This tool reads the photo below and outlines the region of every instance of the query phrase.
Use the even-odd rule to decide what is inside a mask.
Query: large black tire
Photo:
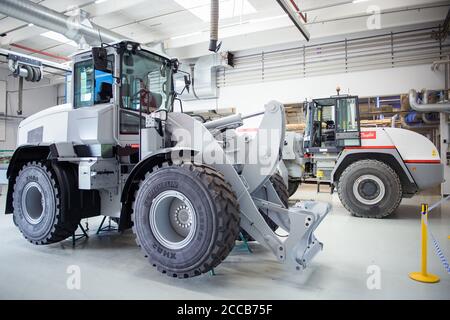
[[[165,163],[160,167],[153,168],[140,183],[135,195],[132,218],[134,223],[133,230],[137,237],[136,241],[143,251],[149,262],[159,271],[172,277],[185,278],[196,276],[209,271],[221,263],[228,255],[233,248],[239,231],[240,215],[238,202],[235,194],[221,173],[210,167],[203,165],[188,163],[177,165]]]
[[[61,205],[61,191],[53,172],[44,164],[37,162],[30,162],[23,166],[16,178],[13,194],[13,205],[14,211],[13,215],[15,223],[25,238],[32,243],[38,245],[49,244],[61,241],[71,236],[78,226],[79,218],[64,216],[65,209]]]
[[[270,180],[273,185],[275,190],[280,198],[285,207],[288,208],[289,204],[289,198],[288,191],[283,179],[280,174],[276,173],[270,177]],[[276,231],[279,226],[272,220],[268,216],[261,212],[264,219],[272,231]],[[245,230],[241,229],[241,233],[246,241],[254,241],[253,237],[250,236]]]
[[[270,180],[273,185],[275,190],[280,198],[280,199],[286,208],[288,208],[289,204],[289,195],[288,190],[285,183],[284,184],[284,180],[280,174],[277,173],[271,176]]]
[[[353,215],[358,217],[373,218],[382,218],[390,215],[397,209],[402,199],[402,187],[401,182],[396,172],[388,165],[380,161],[374,160],[360,160],[347,167],[342,174],[338,182],[338,194],[341,201],[345,208]]]
[[[300,180],[289,180],[288,183],[288,193],[289,197],[290,197],[295,194],[301,182]]]

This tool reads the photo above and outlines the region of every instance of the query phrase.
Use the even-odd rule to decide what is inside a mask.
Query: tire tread
[[[204,258],[203,262],[196,268],[187,272],[174,272],[169,270],[163,266],[159,265],[154,261],[150,261],[149,254],[141,247],[142,251],[149,261],[158,271],[171,277],[180,278],[187,278],[200,275],[209,271],[218,266],[229,254],[234,247],[236,238],[239,232],[240,218],[239,204],[236,196],[230,184],[226,182],[224,176],[219,172],[213,168],[206,165],[194,163],[183,163],[179,166],[195,173],[206,187],[213,195],[213,201],[216,207],[217,217],[217,236],[209,252]],[[147,173],[144,179],[141,180],[135,194],[135,199],[144,182],[146,177],[163,167],[176,166],[169,162],[165,162],[160,166],[155,166],[152,171]],[[136,236],[136,242],[139,244],[138,234],[133,226],[133,231]],[[134,224],[134,216],[132,213],[132,220]],[[133,203],[133,212],[135,203]]]
[[[24,233],[22,229],[19,229],[24,237],[31,243],[38,245],[43,245],[55,243],[63,240],[71,236],[76,230],[78,228],[79,220],[75,219],[71,219],[68,217],[63,218],[62,214],[61,201],[61,191],[58,184],[55,179],[54,175],[47,165],[41,162],[37,161],[33,161],[25,164],[19,172],[15,179],[17,179],[23,171],[27,168],[32,166],[40,168],[48,177],[53,187],[55,195],[55,202],[56,200],[55,210],[56,210],[54,222],[52,228],[48,233],[46,237],[40,240],[34,240],[29,238],[26,233]],[[13,199],[16,197],[15,192],[13,192]],[[15,183],[14,186],[15,189]]]
[[[344,207],[354,216],[358,217],[367,218],[375,218],[380,219],[388,216],[394,212],[398,207],[402,199],[402,185],[400,179],[397,174],[392,167],[384,163],[384,162],[372,159],[367,159],[363,160],[360,160],[351,164],[345,169],[340,177],[337,189],[339,198]],[[358,212],[352,207],[344,193],[343,186],[345,183],[348,175],[355,170],[359,169],[360,167],[367,168],[374,167],[378,167],[385,171],[393,179],[394,185],[400,195],[391,205],[389,209],[384,211],[382,214],[370,215],[364,215]]]

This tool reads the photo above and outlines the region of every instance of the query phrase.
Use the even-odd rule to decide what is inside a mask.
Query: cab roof
[[[172,58],[169,56],[165,53],[159,50],[155,50],[145,46],[141,44],[139,44],[142,50],[149,51],[149,52],[157,54],[165,58],[170,60]],[[91,52],[91,48],[83,50],[82,50],[70,55],[71,58],[77,56],[85,54]],[[123,43],[126,42],[132,42],[137,43],[131,40],[124,39],[122,40],[110,43],[107,44],[112,45]]]

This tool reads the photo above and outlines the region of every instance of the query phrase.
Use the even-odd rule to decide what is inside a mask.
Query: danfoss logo
[[[363,131],[365,132],[361,132],[360,136],[362,140],[363,139],[376,139],[376,131]]]

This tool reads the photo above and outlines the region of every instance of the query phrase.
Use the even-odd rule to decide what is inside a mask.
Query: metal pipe
[[[243,121],[244,120],[258,116],[266,114],[265,113],[265,111],[259,111],[259,112],[248,114],[244,116],[242,116]]]
[[[441,65],[446,64],[450,64],[450,59],[445,59],[447,60],[441,60],[435,61],[433,62],[431,67],[432,71],[436,71],[439,67]]]
[[[0,114],[0,120],[22,120],[26,118],[25,116],[17,116],[9,115],[5,115],[1,113]]]
[[[421,115],[422,120],[425,124],[430,125],[439,125],[440,121],[441,120],[429,120],[427,116],[428,115],[430,115],[430,113],[425,113]]]
[[[397,115],[396,113],[391,119],[391,127],[394,128],[396,127],[396,121],[399,117],[398,113]]]
[[[235,128],[243,125],[241,114],[236,114],[225,117],[215,120],[204,123],[204,126],[209,130],[221,128],[230,127],[231,126]]]
[[[13,43],[11,43],[10,46],[14,47],[30,52],[45,56],[60,60],[68,61],[72,61],[69,58],[52,54],[44,51],[35,49],[21,45]]]
[[[415,130],[424,129],[422,130],[429,129],[434,129],[438,127],[437,125],[422,125],[424,124],[411,125],[407,123],[405,118],[402,114],[400,117],[401,127],[404,128],[411,130]]]
[[[263,115],[265,114],[265,111],[261,111],[253,113],[243,116],[239,113],[228,116],[211,121],[205,123],[204,125],[208,130],[214,129],[221,128],[229,126],[238,127],[243,125],[243,120]]]
[[[445,77],[445,85],[444,100],[448,100],[449,98],[448,92],[449,88],[449,65],[447,62],[445,65],[445,73],[444,71]]]
[[[7,58],[11,55],[18,56],[29,59],[34,60],[40,61],[44,67],[50,68],[58,70],[65,72],[71,72],[71,70],[70,66],[65,65],[51,61],[42,59],[37,57],[7,50],[3,49],[0,48],[0,56],[3,56]],[[48,71],[47,71],[47,73],[53,73]]]
[[[18,66],[14,61],[14,60],[9,59],[8,62],[8,66],[9,70],[15,74],[16,74],[21,77],[27,77],[28,75],[28,70],[27,70],[24,68]]]
[[[17,113],[18,115],[22,115],[23,111],[23,83],[24,79],[23,77],[19,77],[18,94],[18,106]]]
[[[28,0],[1,0],[0,13],[35,25],[61,34],[78,43],[80,42],[82,38],[90,45],[96,45],[100,44],[100,35],[103,42],[114,42],[122,40],[124,38],[118,34],[98,26],[92,23],[92,27],[83,24],[72,17],[70,17],[48,8],[34,3]]]
[[[218,33],[219,15],[219,0],[211,0],[211,9],[210,30],[210,36],[209,51],[216,52],[217,52]]]
[[[412,109],[419,112],[450,112],[450,103],[445,103],[425,104],[421,104],[417,103],[417,93],[416,91],[412,89],[409,94],[409,102]]]

